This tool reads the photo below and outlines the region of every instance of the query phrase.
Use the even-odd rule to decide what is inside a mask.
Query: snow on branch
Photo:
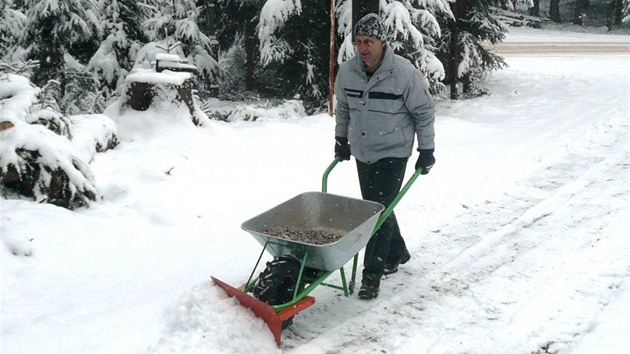
[[[410,4],[414,8],[419,8],[424,9],[434,14],[445,14],[450,18],[454,18],[449,3],[454,3],[454,1],[448,0],[414,0],[416,1],[411,0]]]
[[[301,14],[302,10],[301,0],[268,0],[263,7],[261,11],[259,23],[257,27],[258,36],[260,41],[260,51],[262,62],[266,65],[273,61],[281,61],[292,53],[292,49],[287,42],[276,36],[280,31],[290,16]]]

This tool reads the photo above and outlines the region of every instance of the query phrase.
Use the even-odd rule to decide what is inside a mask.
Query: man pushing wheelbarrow
[[[320,285],[342,290],[345,296],[353,295],[357,272],[358,254],[365,247],[364,265],[359,298],[369,300],[378,297],[381,276],[397,272],[399,265],[408,261],[410,256],[397,224],[393,209],[420,174],[427,174],[434,163],[434,103],[428,91],[426,79],[405,59],[395,54],[385,41],[385,28],[377,15],[369,14],[357,23],[354,32],[358,54],[341,65],[335,86],[337,97],[335,158],[324,173],[321,192],[306,192],[292,198],[243,223],[242,228],[249,233],[264,247],[248,280],[238,289],[212,276],[215,283],[266,322],[280,346],[281,331],[291,324],[294,316],[316,302],[309,294]],[[350,159],[351,155],[355,157],[363,200],[326,193],[328,175],[338,162]],[[402,183],[407,162],[412,153],[415,135],[418,139],[420,155],[415,166],[416,170],[403,187]],[[256,278],[254,274],[265,252],[270,253],[274,258]],[[328,277],[339,270],[341,285],[326,282]],[[346,279],[345,266],[353,258],[350,281]]]
[[[387,37],[384,25],[376,14],[368,14],[356,23],[354,34],[357,52],[355,56],[341,64],[335,83],[336,104],[335,156],[348,161],[351,155],[355,157],[361,191],[363,199],[389,206],[400,191],[408,159],[412,153],[415,135],[418,140],[419,157],[415,165],[416,170],[422,168],[421,174],[427,174],[435,162],[434,154],[434,102],[428,90],[428,84],[422,73],[406,59],[396,54],[386,41]],[[396,218],[393,211],[366,245],[359,298],[369,300],[378,297],[381,276],[397,272],[399,265],[409,261],[410,256],[400,232]]]

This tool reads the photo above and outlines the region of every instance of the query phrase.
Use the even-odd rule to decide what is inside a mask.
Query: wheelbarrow
[[[328,175],[341,159],[337,156],[324,172],[322,180],[322,192],[308,192],[300,194],[241,224],[242,229],[250,233],[263,247],[250,276],[246,283],[236,288],[212,276],[214,283],[226,291],[228,295],[234,297],[244,306],[252,310],[254,314],[265,321],[274,336],[277,345],[280,346],[282,330],[291,324],[294,316],[315,303],[315,299],[309,294],[320,285],[343,291],[346,297],[353,294],[356,282],[358,262],[358,255],[421,173],[422,169],[416,170],[387,209],[380,203],[336,195],[327,192]],[[316,232],[324,232],[328,235],[339,235],[330,243],[311,242],[269,231],[279,227],[289,227],[298,230],[312,230]],[[269,252],[275,258],[266,264],[266,268],[255,278],[254,275],[265,252]],[[340,272],[341,284],[326,283],[327,278],[336,271]],[[350,280],[346,278],[344,266],[353,258]]]

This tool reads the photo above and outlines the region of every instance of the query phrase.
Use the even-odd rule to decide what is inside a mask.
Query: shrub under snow
[[[94,179],[88,165],[95,153],[111,148],[117,144],[115,123],[107,116],[101,115],[64,116],[49,105],[41,105],[40,100],[41,90],[30,83],[26,78],[11,74],[5,74],[0,77],[0,184],[3,198],[18,197],[32,198],[34,201],[50,203],[70,209],[88,205],[89,201],[95,201],[99,195]]]

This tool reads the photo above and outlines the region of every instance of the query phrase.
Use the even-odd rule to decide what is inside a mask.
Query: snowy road
[[[620,53],[630,53],[630,42],[608,42],[604,43],[590,42],[533,42],[519,43],[503,42],[494,47],[493,51],[501,55],[522,54],[547,54],[570,53],[593,54]]]
[[[603,35],[599,34],[563,31],[543,31],[525,27],[512,27],[506,35],[506,39],[497,45],[488,47],[491,51],[495,51],[501,55],[528,54],[536,55],[539,54],[545,54],[556,55],[564,53],[569,54],[595,54],[618,53],[630,53],[630,36],[626,35]]]

